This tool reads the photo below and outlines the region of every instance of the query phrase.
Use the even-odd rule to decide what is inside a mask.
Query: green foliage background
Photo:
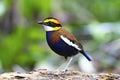
[[[105,71],[120,73],[120,67],[119,69],[120,63],[120,43],[119,45],[120,37],[120,0],[0,0],[0,53],[0,72],[10,71],[14,71],[14,66],[17,65],[19,66],[26,71],[33,70],[39,62],[41,63],[48,60],[49,62],[47,63],[56,65],[61,62],[61,57],[56,56],[58,55],[50,54],[53,53],[46,44],[45,33],[42,27],[36,23],[40,20],[42,20],[47,17],[52,16],[58,18],[62,22],[66,29],[67,29],[73,33],[81,42],[84,46],[86,51],[95,59],[96,59],[94,68],[95,68],[96,72],[100,72]],[[98,63],[99,62],[100,64],[95,64]],[[76,66],[78,66],[77,63]]]

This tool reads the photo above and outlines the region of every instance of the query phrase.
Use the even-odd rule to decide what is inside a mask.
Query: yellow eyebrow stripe
[[[53,22],[57,24],[61,24],[60,23],[58,20],[52,19],[47,19],[43,22]]]

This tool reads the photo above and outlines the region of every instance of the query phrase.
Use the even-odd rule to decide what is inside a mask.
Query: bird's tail
[[[89,60],[87,61],[92,61],[92,58],[84,51],[79,51]]]

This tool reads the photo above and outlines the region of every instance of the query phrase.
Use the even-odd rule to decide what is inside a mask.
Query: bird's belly
[[[66,57],[70,56],[69,57],[77,54],[79,52],[73,47],[68,45],[63,41],[61,40],[59,41],[54,44],[53,44],[49,41],[48,40],[48,44],[52,50],[56,52],[58,54],[62,56]]]

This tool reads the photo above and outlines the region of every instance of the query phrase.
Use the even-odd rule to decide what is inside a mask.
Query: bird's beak
[[[42,21],[38,21],[38,24],[42,24],[43,26],[44,22]]]

